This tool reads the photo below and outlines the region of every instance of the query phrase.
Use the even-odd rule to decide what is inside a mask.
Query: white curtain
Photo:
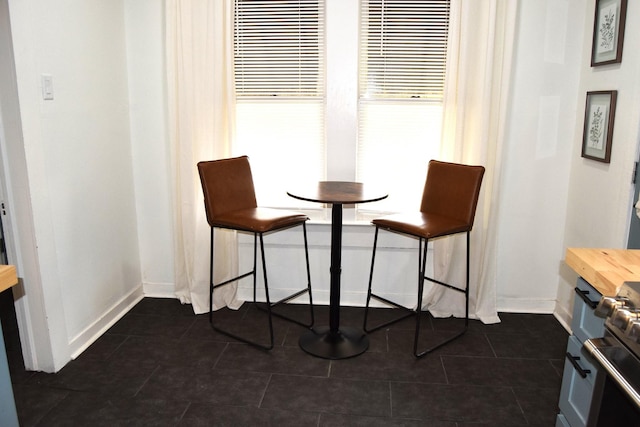
[[[486,323],[499,323],[496,305],[496,269],[498,198],[503,144],[507,113],[518,1],[514,0],[452,0],[449,54],[447,68],[441,160],[482,165],[486,168],[471,238],[470,283],[470,316]],[[459,285],[465,283],[465,235],[434,240],[434,277]],[[423,305],[436,317],[464,317],[464,295],[434,285],[425,297]]]
[[[196,314],[209,312],[209,275],[210,229],[207,223],[201,187],[196,164],[200,161],[229,157],[233,137],[234,121],[232,70],[232,34],[233,17],[232,0],[166,0],[165,7],[166,31],[166,60],[168,91],[168,113],[174,188],[175,280],[176,294],[182,303],[191,303]],[[237,273],[237,243],[235,234],[216,229],[214,282],[219,283]],[[237,300],[235,284],[217,290],[213,309],[225,306],[236,308],[242,304]]]

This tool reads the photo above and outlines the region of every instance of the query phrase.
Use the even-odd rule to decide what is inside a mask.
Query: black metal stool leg
[[[213,322],[212,315],[213,317],[213,302],[214,282],[213,278],[214,260],[214,229],[215,228],[211,227],[210,236],[210,269],[209,273],[210,281],[209,280],[210,285],[209,290],[210,290],[209,307],[209,323],[212,324]]]
[[[468,327],[469,319],[469,294],[470,272],[470,232],[466,232],[466,270],[465,289],[464,294],[465,292],[465,331]]]
[[[310,317],[311,321],[308,327],[312,328],[315,323],[314,311],[312,295],[310,267],[308,245],[308,240],[307,236],[306,223],[303,222],[302,227],[303,225],[303,232],[305,252],[305,256],[307,276],[307,291],[309,295]]]
[[[378,295],[372,292],[372,283],[378,236],[379,227],[376,226],[373,251],[372,256],[372,260],[370,272],[369,281],[363,326],[363,330],[368,333],[373,332],[400,321],[415,314],[414,311]],[[368,314],[371,298],[373,298],[388,305],[401,309],[406,312],[405,314],[371,328],[367,328],[368,320]]]
[[[237,340],[264,350],[269,350],[273,348],[273,329],[269,304],[267,304],[269,308],[269,318],[270,340],[270,345],[265,345],[245,338],[228,331],[220,328],[213,323],[213,304],[214,290],[218,288],[252,275],[254,276],[254,299],[255,301],[256,283],[256,250],[257,236],[254,232],[254,257],[253,270],[230,279],[218,284],[214,284],[214,227],[211,227],[210,260],[210,279],[209,322],[212,328],[216,331]],[[265,287],[266,285],[266,268],[264,262],[264,252],[263,254],[263,265],[265,273]],[[267,302],[268,300],[268,291],[267,293]],[[262,244],[262,235],[261,238],[261,246]]]
[[[257,266],[257,234],[259,233],[254,233],[253,259],[253,270],[252,268],[253,276],[253,301],[254,305],[257,301],[256,299],[257,295],[256,296],[257,288],[257,276],[256,272]]]
[[[375,230],[373,248],[372,255],[370,273],[366,300],[364,317],[363,326],[363,331],[369,332],[367,329],[367,324],[370,302],[372,295],[372,283],[376,251],[377,247],[378,234],[379,229],[376,225]]]
[[[274,342],[274,336],[272,315],[270,298],[269,295],[267,273],[263,240],[263,234],[259,233],[260,244],[264,283],[266,303],[266,309],[268,313],[268,317],[270,337],[270,345],[268,348],[269,350],[273,348]]]
[[[292,300],[306,293],[309,293],[310,305],[310,323],[306,323],[275,311],[271,310],[272,315],[297,324],[307,328],[311,328],[315,322],[311,286],[310,263],[309,264],[308,246],[305,223],[302,223],[305,249],[305,259],[307,270],[307,287],[274,303],[270,303],[270,307],[274,308],[282,304]],[[257,307],[263,310],[265,310],[259,306]]]
[[[468,328],[469,318],[469,274],[470,236],[470,232],[467,232],[467,236],[466,241],[467,245],[466,250],[466,271],[465,288],[463,289],[456,287],[429,277],[424,277],[424,279],[456,291],[464,293],[465,297],[465,321],[463,329],[452,336],[433,346],[421,352],[417,352],[417,346],[418,334],[416,331],[416,340],[414,344],[414,355],[417,357],[422,357],[447,344],[465,334]],[[425,254],[427,249],[425,245]]]
[[[429,239],[419,238],[418,259],[418,299],[416,309],[410,309],[380,296],[375,294],[372,290],[372,284],[379,228],[376,225],[371,265],[363,325],[363,329],[369,333],[383,328],[411,316],[416,316],[416,321],[414,334],[413,353],[415,357],[420,358],[428,354],[463,335],[468,330],[469,312],[469,257],[470,253],[469,246],[470,241],[468,231],[467,234],[467,251],[465,288],[463,289],[456,287],[430,277],[426,276],[426,269]],[[465,321],[464,328],[452,336],[437,344],[422,351],[418,350],[421,327],[422,302],[424,294],[424,288],[425,280],[465,294]],[[402,309],[405,313],[398,317],[386,322],[371,328],[368,327],[368,320],[370,304],[372,298],[394,307]]]
[[[428,246],[428,240],[425,239],[424,248],[423,251],[422,244],[423,240],[421,237],[419,241],[418,260],[419,270],[417,302],[416,311],[416,322],[413,351],[416,357],[420,357],[418,351],[418,343],[420,334],[420,330],[422,307],[426,267],[426,262]]]

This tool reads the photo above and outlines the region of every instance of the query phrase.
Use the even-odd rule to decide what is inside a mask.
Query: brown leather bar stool
[[[314,318],[306,227],[307,216],[301,213],[276,209],[258,207],[249,160],[247,155],[235,158],[199,162],[197,166],[201,180],[207,219],[211,229],[210,272],[210,304],[209,320],[214,330],[243,342],[268,350],[273,348],[274,340],[272,314],[307,327],[313,326]],[[256,303],[256,286],[257,242],[259,238],[263,273],[270,339],[269,345],[261,344],[217,327],[213,322],[213,293],[215,289],[249,276],[253,276],[253,298]],[[307,274],[307,287],[274,303],[270,302],[263,239],[264,234],[282,230],[302,224]],[[214,268],[214,228],[230,229],[254,234],[254,251],[253,270],[218,284],[214,284],[213,274]],[[296,298],[306,293],[309,295],[310,323],[304,323],[290,317],[271,311],[276,306]]]
[[[468,328],[469,312],[469,274],[470,234],[473,225],[481,184],[485,169],[481,166],[471,166],[430,160],[420,210],[415,212],[395,214],[372,220],[372,224],[376,226],[363,329],[367,332],[375,331],[411,316],[416,316],[413,352],[416,357],[421,357],[463,335]],[[373,273],[379,228],[419,239],[418,258],[419,273],[417,307],[413,309],[409,309],[372,292]],[[424,285],[425,280],[465,294],[465,321],[463,330],[432,347],[418,352],[418,346]],[[463,288],[439,281],[426,275],[427,248],[430,239],[453,235],[466,232],[466,281]],[[408,312],[397,318],[371,328],[367,326],[371,298]]]

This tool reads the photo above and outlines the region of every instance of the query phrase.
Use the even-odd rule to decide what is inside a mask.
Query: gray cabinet
[[[583,349],[583,344],[586,339],[604,336],[604,319],[599,317],[595,316],[595,307],[600,299],[601,294],[583,279],[579,278],[577,282],[572,321],[572,334],[569,338],[568,342],[559,403],[560,413],[557,418],[556,427],[585,427],[592,398],[597,366],[591,358]]]
[[[13,391],[8,364],[6,353],[5,343],[3,337],[2,329],[0,324],[0,426],[8,427],[19,426],[16,407],[15,406]]]

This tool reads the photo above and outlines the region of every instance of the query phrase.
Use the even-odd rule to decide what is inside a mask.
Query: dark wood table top
[[[382,191],[375,189],[365,188],[364,184],[356,182],[336,181],[319,181],[316,187],[310,186],[306,188],[292,190],[287,192],[288,195],[297,199],[313,202],[337,204],[351,204],[372,202],[385,199],[388,195]]]

